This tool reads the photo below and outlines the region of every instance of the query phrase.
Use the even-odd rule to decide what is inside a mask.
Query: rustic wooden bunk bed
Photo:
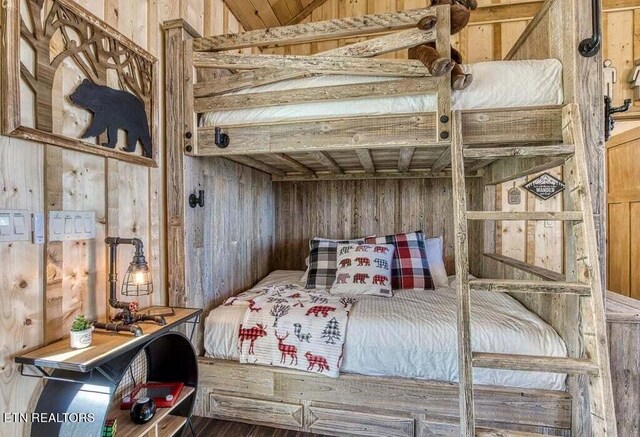
[[[394,436],[539,434],[562,435],[616,435],[604,324],[604,314],[595,228],[598,217],[591,203],[590,178],[598,177],[600,165],[591,146],[601,141],[599,80],[590,78],[598,59],[582,61],[577,54],[579,23],[587,21],[577,1],[547,0],[508,56],[509,60],[557,58],[563,66],[563,105],[452,111],[449,77],[431,77],[419,61],[389,61],[370,57],[434,40],[442,56],[449,56],[449,10],[441,7],[202,38],[183,21],[165,22],[166,42],[168,198],[169,283],[171,303],[184,304],[190,300],[186,276],[188,253],[184,206],[187,193],[185,167],[187,160],[223,157],[270,174],[273,182],[399,178],[452,178],[455,263],[458,279],[460,383],[343,374],[336,380],[289,370],[263,367],[200,357],[199,415],[336,435]],[[557,330],[569,348],[569,359],[471,353],[470,345],[469,288],[510,293]],[[232,110],[406,94],[432,94],[436,101],[434,110],[417,114],[376,115],[201,126],[202,114],[212,110]],[[565,224],[565,274],[551,272],[491,254],[495,220],[562,220]],[[495,184],[563,165],[567,189],[564,211],[553,213],[511,213],[495,211]],[[472,366],[524,370],[541,370],[571,374],[567,391],[544,390],[472,385]],[[403,77],[395,82],[381,81],[369,84],[314,88],[310,90],[251,93],[250,88],[323,73],[334,74],[346,71],[360,75]],[[229,54],[224,51],[382,33],[386,35],[310,57]],[[488,252],[481,264],[474,263],[472,274],[501,279],[468,280],[470,251],[467,221],[489,220],[484,227],[469,224],[485,241],[476,257]],[[484,211],[467,211],[466,181],[481,179]],[[437,16],[436,28],[422,32],[414,28],[418,20],[429,14]],[[593,122],[586,125],[580,119],[581,112]],[[593,189],[597,207],[600,192]]]

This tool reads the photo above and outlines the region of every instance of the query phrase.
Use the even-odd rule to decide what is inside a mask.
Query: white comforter
[[[466,90],[452,92],[452,101],[453,109],[474,109],[507,108],[553,105],[563,104],[562,65],[557,59],[546,60],[498,61],[470,64],[466,66],[473,75],[473,82]],[[407,96],[366,98],[344,101],[331,101],[212,112],[203,114],[200,123],[204,126],[225,126],[258,123],[267,123],[297,120],[336,118],[351,116],[382,115],[434,112],[437,105],[434,95],[413,95]],[[243,90],[234,94],[241,94],[311,88],[325,86],[344,85],[391,80],[396,78],[340,75],[321,75],[306,78],[289,80]]]
[[[434,290],[397,290],[393,298],[382,298],[374,296],[360,296],[358,302],[352,308],[346,332],[345,353],[341,372],[375,375],[394,376],[456,382],[458,378],[455,289],[447,287]],[[501,293],[473,291],[472,296],[472,347],[474,351],[536,355],[566,356],[566,345],[552,328],[510,296]],[[238,360],[238,329],[246,311],[246,307],[222,306],[211,311],[206,319],[204,343],[207,357]],[[561,374],[485,369],[474,369],[474,383],[480,384],[560,390],[564,390],[566,376]],[[303,271],[275,271],[255,287],[299,282]]]

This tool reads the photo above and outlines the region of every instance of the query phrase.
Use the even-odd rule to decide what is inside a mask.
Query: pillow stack
[[[403,289],[431,289],[435,287],[447,286],[447,275],[444,265],[442,237],[426,239],[422,231],[367,238],[351,240],[333,240],[318,238],[309,241],[310,251],[308,261],[308,268],[301,281],[306,281],[306,289],[330,288],[331,292],[343,294],[370,294],[384,296],[393,296],[392,290]]]

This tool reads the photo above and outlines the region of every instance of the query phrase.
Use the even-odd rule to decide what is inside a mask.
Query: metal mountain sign
[[[523,186],[523,187],[531,193],[544,200],[548,200],[564,190],[566,184],[561,181],[550,174],[546,172]]]

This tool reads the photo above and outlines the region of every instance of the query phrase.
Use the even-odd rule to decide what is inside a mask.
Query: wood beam
[[[444,151],[441,154],[436,160],[431,169],[432,172],[439,172],[445,169],[451,162],[451,151],[450,147],[446,147]]]
[[[482,25],[487,24],[529,20],[533,18],[540,10],[545,1],[524,1],[519,3],[515,2],[503,4],[480,6],[470,14],[469,25]],[[640,2],[637,0],[602,0],[603,12],[613,12],[636,9],[640,9]]]
[[[579,221],[583,220],[583,213],[580,211],[559,211],[555,212],[535,211],[467,211],[467,218],[470,220],[500,220],[504,221],[509,220],[515,221],[528,220],[563,221]]]
[[[509,266],[549,281],[565,281],[565,275],[542,267],[527,263],[517,259],[498,254],[488,253],[483,253],[484,256]]]
[[[284,71],[280,69],[264,69],[260,70],[250,70],[209,81],[199,82],[193,85],[195,98],[206,97],[218,95],[282,81],[286,80],[312,76],[310,72],[294,70],[292,71]]]
[[[262,171],[276,176],[282,177],[286,176],[286,173],[276,168],[266,164],[253,158],[249,156],[243,155],[235,155],[231,156],[226,156],[226,158],[239,163]]]
[[[318,172],[313,177],[301,175],[274,176],[271,180],[284,182],[299,181],[337,180],[378,180],[382,179],[386,180],[393,179],[442,179],[451,180],[451,172],[432,173],[424,170],[420,171],[411,171],[403,173],[399,173],[391,170],[384,170],[373,173],[359,172],[346,172],[343,174],[335,174],[327,172]]]
[[[356,154],[361,164],[365,170],[365,172],[371,174],[375,173],[375,167],[371,151],[368,149],[357,149]]]
[[[539,156],[543,157],[556,156],[563,156],[572,154],[575,151],[573,145],[560,144],[560,145],[521,146],[511,147],[497,147],[475,148],[464,149],[464,157],[474,159],[492,159],[514,157],[534,157]]]
[[[270,154],[269,156],[280,161],[281,162],[299,172],[307,176],[311,176],[311,177],[315,176],[315,172],[304,165],[295,159],[285,154],[281,153]]]
[[[477,367],[497,369],[508,369],[512,370],[546,372],[597,375],[599,371],[598,365],[586,359],[558,357],[505,354],[485,353],[473,352],[473,365]]]
[[[424,8],[392,13],[380,14],[374,14],[293,25],[215,36],[194,39],[194,51],[219,51],[239,49],[250,47],[283,46],[287,45],[338,39],[349,37],[369,35],[405,29],[414,27],[423,16],[434,14],[434,8]]]
[[[321,152],[314,152],[310,153],[313,157],[325,166],[328,170],[334,174],[344,174],[344,171],[334,159],[326,152],[319,151]]]
[[[398,161],[398,166],[397,168],[399,173],[404,173],[408,171],[410,167],[416,148],[414,147],[404,147],[400,149]]]
[[[196,98],[194,104],[194,110],[198,113],[213,111],[266,107],[337,100],[346,100],[363,98],[418,95],[435,93],[437,89],[437,82],[422,78],[405,79],[356,84],[318,87],[266,92],[226,95],[210,97]]]
[[[340,47],[323,52],[321,56],[339,56],[370,57],[377,56],[413,47],[436,40],[436,30],[432,29],[425,31],[416,28],[402,31],[359,42]]]
[[[505,177],[490,181],[484,185],[495,185],[506,182],[521,178],[529,175],[538,173],[547,170],[560,166],[564,164],[565,160],[564,158],[555,158],[557,159],[552,159],[547,162],[533,167],[529,167],[523,170],[516,172]]]
[[[316,9],[328,1],[326,0],[312,0],[308,5],[303,8],[300,12],[288,20],[285,24],[286,26],[298,24],[302,21],[308,16]]]
[[[570,294],[586,296],[591,295],[591,289],[590,285],[576,282],[564,282],[540,280],[528,281],[504,279],[500,280],[492,279],[473,279],[469,281],[472,290],[490,291],[504,293],[527,293],[550,294]]]
[[[298,55],[237,54],[198,52],[193,53],[193,66],[203,68],[216,68],[250,70],[266,68],[273,68],[287,70],[302,70],[320,74],[344,74],[382,76],[422,77],[431,75],[421,61],[415,60],[368,59],[344,57],[313,57]]]
[[[318,121],[301,121],[293,123],[276,123],[256,126],[244,125],[223,127],[223,132],[228,134],[231,140],[228,147],[220,148],[215,145],[215,127],[198,127],[198,155],[209,156],[220,156],[242,154],[282,153],[342,150],[346,147],[354,150],[361,149],[391,149],[405,147],[441,148],[442,144],[435,140],[435,115],[427,113],[418,115],[404,115],[389,117],[371,116],[352,118],[340,118]]]

